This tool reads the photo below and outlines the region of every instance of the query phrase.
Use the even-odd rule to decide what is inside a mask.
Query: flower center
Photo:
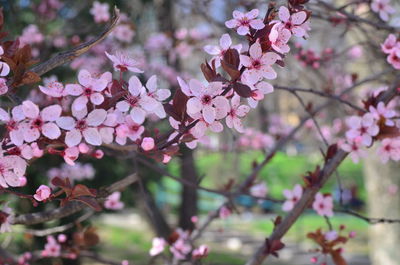
[[[32,127],[37,128],[41,128],[43,126],[43,122],[40,118],[36,118],[32,123],[32,125],[31,123]]]
[[[85,120],[80,120],[78,121],[77,121],[76,125],[76,129],[81,130],[81,131],[87,128],[87,124]]]
[[[247,17],[244,17],[244,18],[240,20],[240,25],[243,26],[249,26],[250,24],[250,22]]]
[[[257,69],[259,69],[261,67],[261,63],[260,60],[253,60],[252,63],[252,68]]]
[[[84,89],[84,95],[89,96],[93,93],[92,89],[89,87],[88,87]]]
[[[202,97],[202,101],[203,105],[209,105],[211,103],[212,97],[209,95],[205,95]]]
[[[138,97],[132,96],[130,95],[126,97],[127,102],[132,106],[130,107],[134,107],[138,105],[139,99]]]
[[[18,129],[18,123],[13,120],[10,120],[6,125],[7,130],[10,131]]]

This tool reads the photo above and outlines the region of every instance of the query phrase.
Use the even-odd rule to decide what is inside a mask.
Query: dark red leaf
[[[82,196],[86,196],[95,197],[96,195],[97,194],[84,185],[80,184],[78,184],[72,189],[70,197],[74,198]]]
[[[237,82],[233,84],[233,88],[234,90],[239,96],[247,98],[252,96],[252,92],[249,86],[245,85],[241,83],[237,83]]]
[[[101,211],[102,209],[102,208],[95,198],[91,197],[83,196],[79,197],[77,197],[72,199],[72,200],[79,201],[86,204],[87,205],[93,209],[97,211]]]

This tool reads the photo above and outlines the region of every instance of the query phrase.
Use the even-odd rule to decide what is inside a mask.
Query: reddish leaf
[[[174,95],[172,104],[173,108],[174,111],[179,118],[178,117],[177,121],[183,121],[185,120],[186,112],[186,105],[189,98],[186,94],[183,93],[181,89],[177,89]]]
[[[327,153],[325,157],[325,162],[332,158],[337,152],[338,151],[338,147],[337,144],[333,144],[328,147]]]
[[[206,62],[206,63],[201,64],[201,69],[205,78],[208,82],[211,82],[217,75],[215,71],[215,70],[212,69],[210,65]]]
[[[252,92],[249,86],[245,85],[241,83],[237,83],[237,82],[233,84],[233,88],[238,95],[246,98],[251,97],[252,93]]]
[[[241,73],[240,72],[235,66],[224,61],[221,61],[221,65],[222,67],[228,74],[231,78],[233,80],[237,80],[240,76]]]
[[[340,251],[338,250],[336,250],[331,252],[331,256],[335,265],[347,265],[347,263],[343,257],[342,256]]]
[[[41,80],[40,76],[33,72],[25,72],[22,78],[22,80],[20,85],[31,84],[39,82]]]
[[[232,66],[233,66],[234,69],[238,69],[240,63],[240,59],[239,52],[235,49],[229,48],[225,53],[223,57],[223,62]]]
[[[87,205],[96,211],[101,211],[102,209],[102,208],[95,198],[91,197],[83,196],[79,197],[76,197],[71,200],[79,201],[86,204]]]
[[[97,245],[100,241],[100,239],[97,233],[95,228],[94,227],[90,227],[85,231],[83,235],[83,239],[85,246],[90,247]]]
[[[97,194],[84,185],[80,184],[78,184],[72,189],[71,193],[71,197],[76,198],[74,197],[86,196],[95,197],[96,195]]]
[[[59,177],[56,177],[52,179],[51,182],[54,186],[58,187],[64,190],[68,197],[71,193],[72,187],[68,178],[64,179],[63,179]]]

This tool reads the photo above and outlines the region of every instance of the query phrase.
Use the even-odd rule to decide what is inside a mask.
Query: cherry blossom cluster
[[[154,238],[152,242],[152,247],[149,252],[150,256],[155,256],[161,254],[169,244],[169,250],[173,256],[177,260],[184,260],[190,257],[195,260],[202,258],[207,257],[210,248],[206,245],[201,245],[197,248],[194,248],[190,243],[190,235],[188,231],[184,231],[178,228],[175,232],[176,237],[172,242],[168,242],[162,238]]]
[[[393,104],[386,105],[382,102],[378,102],[377,106],[369,106],[369,112],[364,113],[362,116],[352,116],[347,118],[346,122],[348,129],[345,135],[347,140],[339,142],[339,145],[344,151],[349,152],[354,163],[358,163],[360,157],[364,157],[366,154],[366,147],[370,147],[379,134],[389,130],[398,130],[398,124],[392,119],[396,116],[396,112],[393,108]],[[389,160],[400,161],[400,156],[399,141],[397,137],[388,137],[380,141],[380,145],[378,148],[378,154],[384,164]]]
[[[392,65],[395,69],[400,69],[400,42],[397,37],[393,34],[389,34],[385,41],[384,42],[381,46],[382,51],[386,54],[388,54],[387,58],[387,62]]]
[[[64,179],[69,178],[70,182],[72,183],[75,181],[90,180],[94,178],[96,172],[95,171],[94,167],[89,163],[84,164],[77,162],[73,165],[70,165],[65,163],[61,165],[62,166],[56,168],[52,168],[47,171],[47,175],[49,179],[49,182],[56,177],[62,178]]]
[[[308,66],[313,68],[316,69],[320,68],[321,64],[325,62],[327,62],[332,59],[333,53],[333,49],[329,48],[324,49],[320,55],[319,55],[312,49],[304,49],[301,45],[297,45],[298,50],[296,54],[295,53],[295,58],[301,62],[299,63],[303,66]]]

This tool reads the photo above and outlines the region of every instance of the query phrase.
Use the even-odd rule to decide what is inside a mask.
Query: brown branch
[[[325,184],[332,174],[346,157],[349,154],[342,150],[338,150],[337,152],[331,159],[327,160],[323,168],[320,173],[318,183],[307,189],[306,189],[301,198],[295,206],[275,229],[268,239],[268,242],[273,242],[281,239],[291,227],[297,220],[303,212],[307,209],[314,199],[316,194]],[[264,243],[253,255],[247,262],[246,265],[260,265],[269,255],[268,246]],[[379,101],[388,102],[392,99],[397,95],[397,87],[400,82],[400,78],[398,78],[393,84],[390,89],[383,94],[379,99]]]
[[[378,218],[368,217],[358,213],[351,210],[335,210],[335,212],[343,213],[349,215],[356,217],[363,220],[372,225],[382,223],[391,224],[400,223],[400,219],[394,219],[382,218]]]
[[[120,11],[115,6],[113,16],[110,22],[106,27],[100,34],[100,35],[70,50],[58,53],[57,55],[42,63],[31,68],[29,71],[36,73],[40,76],[57,67],[70,61],[87,52],[91,48],[106,38],[111,32],[117,24],[120,16]]]
[[[24,214],[15,217],[12,224],[22,224],[29,225],[41,223],[53,220],[62,218],[73,214],[89,206],[80,202],[73,201],[66,204],[65,206],[51,210],[41,212]],[[114,183],[110,186],[100,190],[97,197],[98,201],[102,202],[107,196],[116,191],[118,191],[136,182],[138,179],[136,174],[131,174],[123,179]]]

